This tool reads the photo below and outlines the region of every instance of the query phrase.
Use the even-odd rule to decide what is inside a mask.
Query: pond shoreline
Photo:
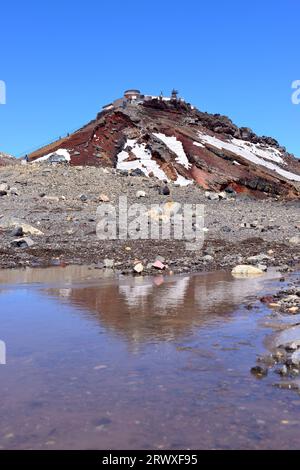
[[[273,387],[272,372],[262,381],[250,372],[258,354],[264,357],[266,350],[265,339],[271,332],[268,306],[261,299],[285,289],[291,275],[284,280],[281,273],[270,268],[267,273],[249,278],[237,278],[227,271],[187,275],[117,276],[113,270],[92,269],[88,266],[67,266],[62,267],[9,270],[0,270],[0,305],[2,322],[1,339],[7,344],[7,365],[0,367],[2,430],[0,434],[0,448],[5,449],[134,449],[233,449],[299,448],[299,434],[300,410],[291,392]]]

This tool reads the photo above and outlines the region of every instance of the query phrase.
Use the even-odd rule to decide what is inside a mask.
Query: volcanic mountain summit
[[[300,161],[288,152],[274,138],[257,136],[250,128],[238,128],[228,117],[202,112],[178,97],[178,92],[174,89],[170,97],[144,95],[138,90],[127,90],[123,97],[105,106],[95,119],[74,133],[34,152],[28,156],[29,162],[46,160],[54,162],[67,161],[72,165],[85,165],[113,167],[127,174],[144,175],[168,181],[183,186],[195,183],[205,189],[217,191],[232,190],[238,193],[244,192],[260,196],[268,194],[294,198],[299,197]]]

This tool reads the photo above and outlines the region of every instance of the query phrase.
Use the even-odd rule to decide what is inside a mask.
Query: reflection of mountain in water
[[[233,311],[241,304],[242,300],[262,289],[262,278],[246,279],[233,279],[231,274],[223,272],[172,278],[160,276],[153,278],[145,278],[140,277],[112,280],[91,285],[57,288],[50,288],[43,291],[49,295],[84,310],[93,315],[99,320],[100,324],[124,336],[130,341],[165,340],[170,340],[189,333],[194,326],[198,326],[208,322],[228,319]]]

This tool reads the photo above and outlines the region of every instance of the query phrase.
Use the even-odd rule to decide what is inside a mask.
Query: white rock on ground
[[[263,271],[260,269],[256,267],[249,265],[237,265],[234,269],[233,267],[232,274],[235,276],[246,276],[259,275],[263,274]]]
[[[298,236],[295,236],[289,239],[289,243],[293,245],[300,245],[300,236],[296,235]]]

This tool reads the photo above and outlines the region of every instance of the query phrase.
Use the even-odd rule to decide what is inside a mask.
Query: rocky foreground
[[[0,268],[73,264],[91,264],[100,269],[112,268],[121,273],[152,274],[159,271],[179,273],[233,268],[239,265],[253,266],[262,271],[271,266],[280,266],[282,270],[295,269],[300,258],[300,242],[299,233],[300,223],[299,200],[287,201],[276,198],[257,200],[248,195],[231,192],[208,192],[194,184],[182,187],[143,176],[124,176],[124,172],[111,168],[70,166],[64,164],[30,163],[32,164],[0,167]],[[119,195],[128,196],[128,204],[138,203],[149,204],[185,203],[205,205],[204,232],[204,247],[196,251],[187,251],[185,242],[180,240],[116,240],[102,241],[97,238],[96,231],[97,220],[96,213],[98,207],[107,202],[117,205]]]
[[[299,275],[295,274],[286,281],[284,277],[280,280],[284,285],[275,292],[265,296],[260,299],[261,303],[265,305],[270,312],[268,318],[266,325],[274,331],[265,341],[268,351],[266,354],[258,357],[257,364],[251,370],[252,374],[261,379],[272,373],[275,387],[295,390],[300,394],[300,298]]]

